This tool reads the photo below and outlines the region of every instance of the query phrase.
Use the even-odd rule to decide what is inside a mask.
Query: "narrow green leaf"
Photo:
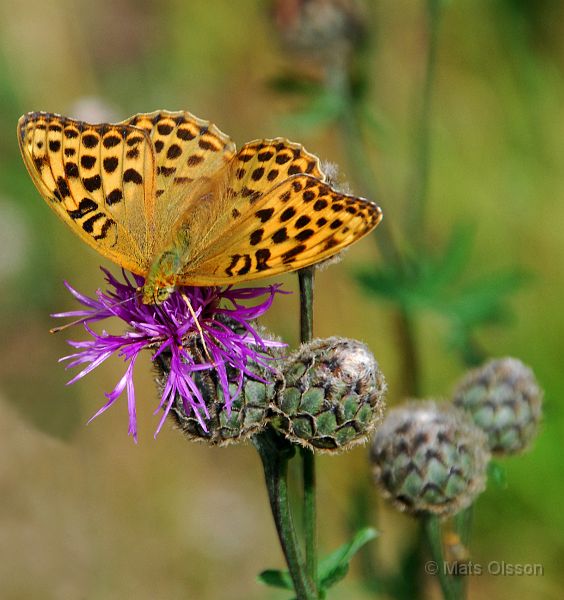
[[[337,566],[331,571],[330,571],[327,576],[319,581],[320,589],[325,590],[330,588],[337,583],[343,579],[344,579],[348,572],[349,568],[349,563],[344,563]]]
[[[257,577],[258,581],[268,586],[290,590],[293,590],[293,583],[289,574],[286,570],[269,569],[261,572]]]
[[[319,561],[318,576],[320,587],[326,589],[341,580],[346,574],[348,570],[350,561],[359,549],[378,535],[377,531],[371,527],[367,527],[358,531],[350,542],[343,545]]]

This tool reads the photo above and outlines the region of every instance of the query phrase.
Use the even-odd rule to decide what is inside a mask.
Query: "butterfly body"
[[[280,138],[251,141],[237,151],[233,142],[212,124],[185,112],[158,111],[136,115],[120,123],[94,125],[50,113],[27,113],[18,122],[18,138],[24,162],[38,190],[58,216],[86,243],[120,266],[146,278],[142,298],[145,303],[161,303],[177,285],[222,285],[257,279],[302,268],[327,259],[371,231],[381,221],[381,209],[370,201],[333,190],[320,168],[318,159],[299,145]]]

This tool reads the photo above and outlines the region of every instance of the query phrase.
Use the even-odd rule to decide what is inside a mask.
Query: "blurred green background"
[[[212,448],[188,443],[169,426],[154,441],[156,394],[152,388],[149,356],[136,367],[140,444],[128,439],[125,401],[84,427],[124,369],[116,358],[71,388],[58,358],[68,352],[64,334],[50,335],[50,313],[75,307],[62,283],[64,279],[90,294],[101,284],[100,259],[57,220],[35,190],[18,153],[15,124],[22,112],[45,110],[93,121],[120,120],[141,111],[186,109],[217,124],[239,144],[260,137],[286,136],[323,158],[338,163],[346,180],[354,165],[337,129],[293,118],[301,99],[277,91],[269,82],[302,65],[315,80],[317,68],[280,45],[271,3],[258,0],[164,1],[0,0],[0,324],[5,353],[0,364],[0,598],[4,599],[233,599],[286,598],[255,583],[258,570],[282,565],[257,456],[251,447]],[[530,274],[527,284],[510,297],[507,322],[478,330],[477,340],[489,356],[514,355],[532,366],[546,392],[545,418],[540,436],[530,454],[505,460],[507,488],[490,486],[477,503],[471,555],[476,562],[542,563],[543,577],[471,577],[469,598],[561,598],[564,590],[563,442],[564,426],[562,360],[564,353],[564,185],[562,161],[564,154],[564,3],[557,0],[452,0],[443,7],[433,102],[431,166],[426,244],[441,250],[457,223],[469,223],[476,231],[467,279],[517,267]],[[386,216],[381,228],[400,229],[410,206],[406,196],[412,176],[414,117],[421,94],[427,34],[424,3],[405,0],[369,1],[361,22],[371,42],[364,61],[365,99],[375,125],[369,156],[379,189],[353,189],[379,202]],[[392,305],[366,295],[351,276],[356,268],[383,264],[375,239],[366,239],[347,252],[342,262],[318,273],[316,284],[316,334],[353,336],[369,343],[388,379],[390,405],[403,399],[402,353]],[[352,490],[370,477],[364,448],[319,461],[320,541],[326,551],[346,540]],[[431,397],[446,397],[463,370],[459,357],[445,342],[446,323],[437,311],[422,312],[415,324],[422,392]],[[377,559],[390,570],[415,529],[412,520],[381,506]],[[292,345],[298,343],[297,294],[279,298],[265,323]],[[354,570],[333,593],[334,598],[367,599]],[[431,597],[440,597],[434,581],[423,581]],[[296,276],[282,277],[287,289],[296,290]],[[382,504],[374,491],[371,502]]]

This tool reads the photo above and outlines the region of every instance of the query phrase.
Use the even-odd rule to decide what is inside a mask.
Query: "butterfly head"
[[[162,304],[172,293],[175,289],[175,286],[147,286],[147,284],[142,287],[142,302],[145,304]]]

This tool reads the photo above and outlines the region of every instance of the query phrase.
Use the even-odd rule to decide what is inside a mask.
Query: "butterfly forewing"
[[[229,251],[232,238],[237,236],[243,221],[253,212],[253,207],[260,202],[266,193],[293,175],[300,173],[307,173],[318,180],[325,181],[325,175],[320,168],[319,159],[305,150],[302,146],[280,138],[257,140],[245,144],[221,171],[214,175],[206,185],[202,185],[195,195],[200,198],[208,198],[203,202],[199,202],[190,206],[187,212],[183,213],[176,224],[176,229],[189,229],[189,235],[192,251],[191,262],[216,251]]]
[[[144,133],[131,127],[119,125],[93,125],[48,113],[29,113],[20,119],[18,126],[19,143],[25,163],[38,189],[55,212],[85,241],[101,253],[123,267],[137,273],[145,274],[150,265],[154,251],[151,247],[152,239],[149,227],[153,198],[152,192],[154,164],[150,142]],[[139,159],[134,162],[124,156],[125,140],[134,133],[141,134],[139,142]]]
[[[230,230],[230,235],[223,241],[210,246],[207,252],[196,258],[180,279],[201,285],[210,285],[250,280],[295,270],[314,264],[330,257],[367,234],[379,224],[382,214],[380,208],[367,200],[337,192],[326,183],[310,175],[293,175],[259,198],[250,209],[246,211],[237,225]]]

